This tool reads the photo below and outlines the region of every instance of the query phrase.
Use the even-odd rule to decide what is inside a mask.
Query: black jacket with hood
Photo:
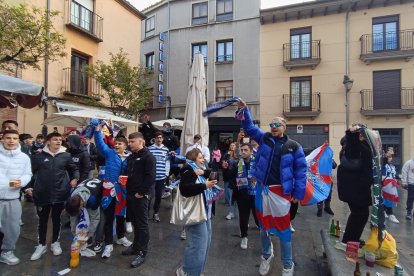
[[[127,173],[128,179],[126,187],[127,189],[127,195],[132,197],[137,193],[142,196],[149,195],[151,186],[155,184],[156,168],[156,162],[155,158],[147,148],[144,148],[136,152],[132,152],[132,154],[128,156],[127,161]]]
[[[29,184],[33,189],[33,195],[34,201],[37,206],[42,206],[57,203],[63,203],[68,197],[70,189],[70,183],[71,179],[79,179],[79,170],[72,160],[71,156],[63,147],[55,154],[51,153],[48,147],[46,146],[41,153],[36,154],[32,158],[32,169],[34,181]]]
[[[79,136],[75,135],[72,135],[67,138],[67,143],[68,147],[67,151],[71,154],[73,162],[75,163],[78,168],[80,175],[79,183],[87,179],[88,177],[89,171],[91,170],[90,157],[89,153],[87,151],[81,143]]]
[[[372,203],[371,187],[373,183],[372,158],[372,153],[366,141],[362,142],[359,139],[359,132],[352,133],[348,129],[346,132],[346,140],[340,155],[341,162],[338,167],[337,174],[337,181],[338,195],[340,200],[352,205],[362,207],[371,205]],[[355,164],[352,166],[349,164],[351,163]]]

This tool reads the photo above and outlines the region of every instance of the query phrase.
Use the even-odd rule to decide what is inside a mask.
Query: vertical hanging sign
[[[160,32],[159,37],[159,49],[158,68],[159,69],[158,72],[159,76],[158,77],[158,102],[161,103],[163,102],[164,84],[163,79],[164,81],[163,73],[164,75],[164,63],[165,59],[164,52],[164,32]]]

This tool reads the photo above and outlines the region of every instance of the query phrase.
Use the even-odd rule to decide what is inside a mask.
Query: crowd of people
[[[287,122],[281,117],[276,117],[269,123],[270,131],[266,132],[254,125],[249,109],[243,100],[238,100],[238,113],[243,115],[241,122],[242,128],[236,141],[229,141],[228,148],[222,149],[217,146],[211,153],[199,134],[195,134],[193,142],[185,151],[185,158],[180,155],[179,142],[167,121],[160,131],[153,126],[148,115],[143,116],[140,132],[131,133],[127,138],[123,136],[108,137],[103,133],[104,123],[96,126],[92,142],[89,137],[82,137],[77,130],[63,135],[55,131],[46,135],[19,134],[17,121],[9,120],[2,122],[0,153],[0,233],[1,247],[0,262],[16,266],[20,261],[14,252],[20,233],[22,209],[20,201],[23,194],[26,201],[33,201],[38,217],[38,244],[29,260],[36,261],[49,250],[46,239],[50,215],[52,222],[52,238],[50,249],[55,256],[63,253],[59,240],[62,221],[66,221],[74,238],[81,242],[80,255],[91,258],[101,252],[101,258],[110,258],[113,250],[115,222],[116,244],[126,247],[121,255],[134,256],[129,265],[134,268],[141,266],[147,257],[150,233],[148,221],[150,217],[156,223],[160,222],[160,207],[162,199],[170,195],[169,184],[180,178],[177,192],[186,198],[201,196],[206,217],[202,222],[183,226],[181,237],[185,242],[183,265],[175,271],[178,276],[193,275],[202,275],[205,269],[211,241],[216,196],[213,189],[217,184],[219,171],[224,183],[224,199],[228,207],[227,221],[235,218],[237,205],[240,234],[240,248],[245,251],[248,247],[248,227],[251,213],[255,224],[260,229],[261,249],[259,273],[267,276],[274,255],[271,235],[277,236],[280,241],[280,254],[283,276],[293,275],[295,267],[292,251],[292,224],[299,201],[304,199],[305,193],[307,164],[302,146],[286,135]],[[371,186],[373,182],[372,171],[372,155],[366,141],[359,132],[360,126],[356,125],[348,130],[341,142],[342,147],[337,175],[339,199],[349,205],[350,213],[342,240],[337,247],[343,251],[348,241],[359,241],[369,215],[369,207],[372,203]],[[388,148],[384,156],[382,172],[385,214],[392,223],[399,223],[392,208],[398,200],[397,185],[401,180],[403,186],[408,188],[407,211],[406,219],[411,221],[414,196],[414,159],[405,163],[400,180],[392,161],[394,153],[392,148]],[[322,216],[322,210],[333,216],[330,204],[332,188],[328,198],[317,205],[317,216]],[[133,232],[133,242],[127,239],[126,232]],[[272,215],[272,210],[277,210],[276,215]],[[270,193],[275,200],[269,200]]]

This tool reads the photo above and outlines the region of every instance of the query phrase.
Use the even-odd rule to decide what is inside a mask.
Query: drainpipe
[[[169,91],[170,89],[170,81],[169,83],[170,74],[169,76],[170,70],[170,57],[171,59],[170,48],[171,43],[170,36],[170,30],[171,22],[170,24],[171,17],[171,13],[170,0],[168,0],[168,36],[167,34],[168,39],[167,52],[168,50],[167,59],[167,86],[165,98],[166,100],[166,119],[170,119],[171,115],[171,99]]]
[[[349,14],[351,9],[352,1],[353,0],[350,0],[348,6],[346,14],[345,23],[345,28],[346,44],[346,48],[345,67],[345,76],[349,76]],[[345,93],[345,97],[346,117],[346,129],[350,128],[349,127],[349,90],[346,89]]]
[[[48,101],[47,103],[48,93],[48,79],[49,64],[48,59],[46,56],[44,63],[45,61],[44,78],[44,98],[47,100],[42,104],[44,104],[44,119],[48,118],[47,117],[48,111]],[[47,20],[50,20],[50,0],[46,0],[47,18]],[[49,50],[47,45],[45,45],[45,51],[48,52]],[[48,36],[49,36],[49,32],[45,35]]]
[[[48,78],[49,64],[48,59],[46,56],[44,62],[45,66],[44,73],[44,95],[42,101],[43,106],[44,110],[43,116],[45,120],[47,118],[48,110]],[[46,2],[47,20],[50,20],[50,0],[46,0]],[[48,133],[48,129],[46,125],[43,125],[41,131],[42,134],[46,137]],[[48,46],[46,44],[45,46],[45,52],[49,51],[48,50]],[[49,36],[49,32],[47,32],[45,36]]]

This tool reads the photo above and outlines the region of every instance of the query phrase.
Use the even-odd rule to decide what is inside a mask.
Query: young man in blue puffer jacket
[[[105,182],[106,180],[114,185],[117,185],[119,176],[126,172],[127,164],[127,155],[124,154],[128,143],[127,139],[123,137],[116,138],[114,148],[111,148],[104,142],[102,134],[102,126],[97,126],[94,134],[94,138],[98,152],[105,156],[105,167],[103,175],[99,177]],[[104,227],[105,243],[105,247],[101,258],[109,258],[113,250],[113,224],[115,218],[116,220],[116,231],[118,239],[116,243],[128,247],[132,244],[125,236],[125,218],[122,216],[115,215],[116,200],[113,193],[113,197],[107,206],[102,206],[105,219]],[[97,244],[93,250],[100,251],[101,244]]]
[[[238,114],[242,119],[242,125],[245,132],[254,140],[258,142],[259,146],[255,159],[255,163],[250,174],[258,181],[257,192],[263,192],[279,199],[275,201],[265,201],[274,205],[270,207],[264,204],[264,198],[256,199],[256,204],[259,221],[261,225],[262,255],[259,271],[260,275],[266,275],[270,267],[270,262],[273,257],[273,248],[270,237],[269,232],[275,233],[280,238],[281,253],[281,257],[283,265],[283,276],[293,275],[294,265],[292,255],[291,233],[289,228],[290,222],[289,210],[290,206],[290,202],[297,202],[303,199],[305,194],[306,178],[307,165],[302,147],[295,141],[290,139],[285,133],[286,129],[286,122],[283,118],[279,117],[274,118],[270,124],[270,132],[265,132],[253,124],[253,121],[245,102],[240,99],[238,103]],[[269,213],[269,209],[277,211]]]

